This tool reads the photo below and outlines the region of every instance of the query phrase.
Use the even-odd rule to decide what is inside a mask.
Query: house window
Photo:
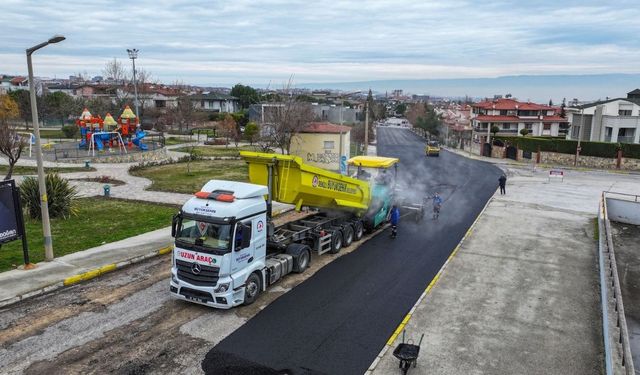
[[[543,130],[551,130],[551,124],[547,123],[546,122],[543,126]]]
[[[625,110],[621,109],[618,111],[618,115],[621,116],[631,116],[632,114],[632,110]]]
[[[158,108],[165,108],[166,106],[166,101],[164,100],[155,100],[155,107]]]
[[[507,110],[500,110],[500,115],[502,116],[506,116],[507,114]]]
[[[334,141],[324,141],[324,148],[325,150],[329,150],[334,149],[335,146]]]

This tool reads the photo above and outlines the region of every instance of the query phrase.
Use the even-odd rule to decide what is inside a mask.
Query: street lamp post
[[[136,116],[138,119],[138,121],[140,121],[139,112],[138,91],[137,93],[137,82],[136,75],[135,60],[137,56],[139,50],[137,49],[127,49],[128,54],[130,59],[132,60],[133,68],[134,91],[135,99],[135,108]]]
[[[577,166],[578,160],[580,154],[581,148],[580,143],[581,145],[581,139],[583,135],[584,115],[584,108],[581,108],[581,117],[580,126],[578,134],[578,141],[577,145],[575,158],[574,162],[574,166]]]
[[[37,167],[38,181],[41,209],[41,213],[43,229],[43,237],[45,252],[45,260],[50,261],[54,260],[48,205],[48,199],[46,189],[45,178],[43,164],[38,114],[37,109],[36,96],[31,56],[35,51],[44,47],[50,44],[56,43],[65,40],[65,36],[55,35],[47,41],[39,44],[26,50],[29,80],[30,99],[35,139]]]

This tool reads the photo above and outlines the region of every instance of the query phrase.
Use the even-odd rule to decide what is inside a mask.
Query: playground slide
[[[98,151],[102,151],[104,147],[103,144],[101,137],[95,136],[94,137],[95,146]]]
[[[132,143],[143,151],[144,151],[148,150],[148,146],[146,144],[142,143],[142,139],[146,136],[145,132],[141,130],[137,130],[135,134],[135,138],[132,139]]]

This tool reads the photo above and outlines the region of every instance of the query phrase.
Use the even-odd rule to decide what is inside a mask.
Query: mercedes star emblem
[[[201,271],[201,266],[197,263],[193,263],[191,269],[191,270],[194,275],[198,275]]]

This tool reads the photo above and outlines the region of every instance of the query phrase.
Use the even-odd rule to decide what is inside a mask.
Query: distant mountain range
[[[379,93],[390,92],[396,89],[403,89],[404,93],[426,95],[441,97],[492,97],[497,94],[504,95],[509,93],[520,100],[529,100],[537,102],[546,103],[551,99],[557,104],[561,103],[562,99],[566,98],[568,102],[575,98],[584,101],[618,97],[626,97],[626,93],[640,87],[640,74],[598,74],[596,75],[532,75],[506,76],[494,78],[432,79],[400,80],[381,80],[357,82],[309,83],[296,84],[296,88],[321,89],[330,89],[350,91],[366,91],[370,88],[374,91]]]

